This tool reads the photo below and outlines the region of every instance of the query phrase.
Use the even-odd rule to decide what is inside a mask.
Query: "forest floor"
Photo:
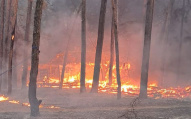
[[[28,89],[24,90],[14,90],[12,95],[9,96],[9,100],[17,100],[21,103],[17,104],[13,104],[6,101],[0,102],[0,119],[191,119],[191,99],[184,99],[180,100],[176,99],[152,99],[140,100],[135,97],[131,97],[123,94],[121,100],[117,100],[115,94],[106,94],[100,93],[96,94],[88,93],[80,94],[78,89],[66,89],[58,90],[60,89],[42,88],[37,88],[37,98],[42,100],[44,107],[40,108],[40,116],[36,118],[30,118],[30,108],[21,104],[28,102]],[[45,106],[54,106],[59,108],[45,108]],[[0,95],[4,94],[3,91]]]

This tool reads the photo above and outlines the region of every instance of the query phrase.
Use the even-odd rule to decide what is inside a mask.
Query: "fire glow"
[[[12,35],[11,39],[14,40],[14,35]]]
[[[23,106],[30,107],[30,104],[28,103],[21,103],[20,101],[16,100],[9,100],[9,97],[5,97],[3,94],[1,97],[0,95],[0,102],[6,101],[12,104],[22,105]],[[46,106],[42,104],[38,107],[41,108],[54,109],[59,109],[60,107],[52,105],[48,106]]]
[[[168,88],[164,88],[158,87],[158,83],[150,83],[148,86],[148,96],[156,99],[161,98],[174,98],[178,99],[185,98],[189,97],[191,92],[191,86],[190,86],[183,88],[180,87],[176,88],[171,88],[173,87]],[[117,88],[118,86],[116,80],[116,67],[114,64],[112,69],[113,73],[113,81],[111,86],[109,86],[109,80],[108,82],[109,76],[109,63],[108,61],[101,65],[101,71],[100,76],[99,87],[98,91],[101,93],[116,94],[117,92]],[[79,64],[75,63],[71,63],[66,66],[66,70],[63,84],[63,88],[79,89],[80,87],[80,62]],[[140,87],[138,85],[134,84],[126,79],[121,78],[121,90],[124,95],[133,96],[138,96],[139,94]],[[51,75],[50,74],[48,78],[47,74],[42,81],[38,81],[38,87],[46,87],[57,88],[59,87],[60,79],[59,77],[51,77]],[[87,90],[92,88],[92,79],[93,73],[94,63],[87,63],[86,66],[86,79],[85,81]],[[120,70],[121,73],[121,77],[126,77],[122,75],[127,73],[132,70],[131,69],[132,67],[130,63],[126,63],[120,66]],[[58,66],[60,67],[59,72],[61,76],[61,73],[62,66]]]
[[[6,101],[10,98],[3,96],[5,95],[1,96],[0,97],[0,102]]]

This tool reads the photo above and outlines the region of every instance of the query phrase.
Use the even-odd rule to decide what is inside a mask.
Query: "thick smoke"
[[[173,9],[173,13],[170,31],[168,41],[164,41],[164,37],[162,36],[164,31],[162,30],[164,26],[165,16],[169,2],[169,0],[164,1],[162,0],[156,0],[155,4],[151,48],[150,58],[149,81],[158,82],[160,83],[164,76],[164,80],[165,86],[185,85],[190,83],[190,76],[191,58],[189,54],[190,49],[190,45],[189,26],[191,19],[189,11],[187,17],[184,23],[182,46],[181,55],[181,67],[177,67],[178,61],[178,50],[180,38],[180,28],[182,5],[182,1],[176,0]],[[41,50],[40,57],[40,63],[48,63],[51,59],[55,58],[57,54],[62,53],[66,50],[68,40],[70,41],[69,48],[69,52],[78,52],[78,61],[80,61],[81,33],[81,16],[80,11],[78,14],[78,9],[80,5],[80,1],[70,0],[47,0],[47,7],[44,9],[42,22],[40,50]],[[139,84],[140,78],[141,69],[142,53],[144,37],[144,20],[145,8],[144,1],[140,2],[140,0],[119,0],[119,38],[120,62],[121,64],[129,62],[131,64],[131,68],[130,74],[132,79]],[[98,26],[100,7],[100,0],[87,0],[87,61],[94,62]],[[105,34],[104,39],[102,60],[109,60],[110,43],[111,29],[111,4],[109,0],[108,2],[106,14],[105,29]],[[164,74],[161,70],[161,67],[163,64],[162,57],[165,57],[165,67]],[[177,79],[177,68],[180,68],[181,73],[180,79]],[[161,50],[166,46],[166,50]],[[188,10],[189,6],[185,9]]]

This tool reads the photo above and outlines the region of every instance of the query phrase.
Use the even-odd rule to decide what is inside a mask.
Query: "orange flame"
[[[3,96],[5,95],[1,96],[0,97],[0,102],[8,100],[10,98]]]
[[[182,98],[189,97],[191,92],[191,86],[188,86],[184,88],[162,88],[157,86],[159,85],[155,82],[154,84],[153,82],[148,85],[147,91],[148,89],[148,96],[156,99],[161,98],[175,98],[179,99]],[[112,77],[113,81],[111,86],[108,85],[109,73],[109,63],[107,60],[106,62],[101,64],[101,71],[98,92],[105,93],[109,93],[116,94],[117,92],[118,84],[117,86],[116,71],[116,65],[114,64],[112,69],[113,71]],[[122,94],[132,96],[138,96],[139,94],[140,87],[136,84],[131,82],[131,78],[130,80],[129,78],[127,83],[127,78],[125,78],[130,76],[125,76],[130,72],[128,71],[132,71],[133,69],[132,65],[130,63],[126,63],[120,66],[121,78],[121,90]],[[69,63],[71,64],[67,64],[66,68],[65,77],[63,83],[63,88],[76,88],[76,89],[80,88],[80,62],[79,64],[75,63]],[[53,76],[49,75],[49,77],[47,76],[44,77],[43,82],[38,81],[38,86],[41,87],[45,87],[58,88],[59,86],[60,81],[60,77]],[[87,63],[86,66],[86,75],[85,84],[86,88],[92,88],[93,76],[94,63]],[[61,70],[59,73],[61,74]],[[126,71],[127,71],[129,72],[125,72]]]
[[[8,102],[15,104],[19,104],[19,101],[13,100]]]
[[[12,35],[11,39],[14,40],[14,35]]]

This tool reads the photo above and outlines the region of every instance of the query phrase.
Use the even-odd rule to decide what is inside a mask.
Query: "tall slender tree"
[[[63,85],[64,76],[65,72],[65,69],[67,61],[68,54],[69,46],[69,39],[67,45],[64,55],[64,58],[62,70],[60,82],[59,89],[62,89]]]
[[[59,89],[62,89],[65,72],[65,69],[67,61],[68,53],[71,40],[71,36],[72,34],[70,34],[69,33],[68,38],[66,49],[64,54],[64,58],[62,70],[60,82],[59,87]],[[82,6],[82,4],[80,4],[78,8],[74,11],[74,14],[76,14],[76,17],[80,11],[80,10]],[[73,32],[74,23],[73,25],[72,23],[72,29],[71,33]]]
[[[168,44],[169,33],[170,27],[171,22],[172,12],[173,5],[175,0],[170,0],[169,4],[167,9],[168,9],[166,13],[166,16],[164,26],[162,29],[162,32],[161,30],[162,36],[161,34],[162,38],[160,38],[164,40],[162,40],[162,44],[163,48],[161,49],[162,51],[162,63],[161,68],[162,74],[161,81],[160,85],[162,86],[164,85],[165,71],[166,56],[166,52],[165,52],[167,48]]]
[[[101,60],[102,50],[103,45],[104,33],[105,16],[106,10],[107,0],[101,0],[100,16],[99,19],[98,35],[96,50],[95,63],[94,69],[93,80],[92,88],[91,92],[96,93],[98,92],[99,79],[100,69]]]
[[[43,0],[37,0],[36,2],[36,6],[34,20],[33,38],[32,50],[31,59],[32,57],[31,63],[30,80],[29,85],[29,89],[28,96],[30,105],[31,115],[32,116],[38,116],[40,114],[39,111],[39,105],[41,104],[42,100],[38,100],[36,96],[36,90],[37,86],[36,86],[38,71],[39,60],[39,56],[40,50],[39,52],[40,40],[40,36],[41,22],[42,14]]]
[[[112,7],[113,15],[114,29],[115,43],[116,60],[116,66],[117,80],[118,87],[117,98],[120,99],[121,97],[121,83],[120,76],[119,61],[119,53],[118,38],[118,22],[117,24],[118,20],[117,21],[118,17],[118,14],[117,9],[118,5],[117,4],[117,0],[112,0]]]
[[[15,36],[15,31],[17,19],[17,14],[18,4],[18,0],[13,0],[15,1],[12,1],[10,12],[11,12],[10,23],[10,29],[11,33],[10,37],[11,36],[10,38],[8,37],[10,41],[9,40],[10,44],[9,56],[8,67],[9,71],[8,72],[8,94],[11,94],[12,92],[12,69],[13,53],[14,42]]]
[[[151,38],[152,26],[153,16],[154,4],[154,0],[147,0],[146,18],[145,25],[144,43],[143,50],[142,67],[141,70],[141,77],[140,92],[139,97],[142,98],[147,98],[147,90],[148,76],[149,64],[150,52]]]
[[[86,0],[82,0],[82,8],[81,17],[82,21],[81,28],[81,70],[80,85],[80,92],[82,93],[86,91],[85,82],[86,62]]]
[[[5,26],[4,36],[5,34],[4,41],[4,52],[3,56],[4,54],[3,58],[4,56],[3,61],[3,65],[4,63],[3,69],[6,70],[8,69],[8,61],[7,63],[8,59],[8,53],[9,49],[8,51],[9,42],[8,41],[10,40],[8,40],[11,36],[10,29],[9,31],[10,25],[10,16],[11,6],[12,0],[7,0],[6,3],[6,13],[5,11],[6,15],[6,22],[4,28]],[[4,88],[7,88],[8,80],[7,82],[8,76],[8,72],[4,74],[3,77],[3,84]]]
[[[5,5],[5,0],[2,0],[0,4],[1,5],[0,10],[0,73],[2,73],[3,67],[2,69],[3,63],[3,44],[4,30],[4,19]],[[0,76],[0,92],[1,90],[2,80],[2,76]]]
[[[178,58],[177,73],[177,78],[176,82],[178,83],[180,79],[181,71],[180,73],[181,69],[181,54],[182,48],[183,34],[184,36],[183,31],[184,26],[185,12],[185,0],[183,0],[182,11],[181,27],[180,32],[180,37],[178,51]]]
[[[28,60],[25,60],[26,57],[28,57],[27,47],[29,44],[29,40],[30,28],[31,20],[32,6],[33,0],[28,0],[28,4],[27,17],[26,22],[25,37],[25,44],[23,52],[24,56],[23,54],[23,62],[24,60],[23,64],[23,68],[22,81],[22,89],[25,89],[26,87],[27,78],[28,68],[27,70],[28,64]]]
[[[112,12],[112,16],[111,29],[111,37],[110,50],[110,57],[109,70],[109,84],[111,87],[112,83],[112,74],[113,68],[114,54],[114,25],[113,14]]]

